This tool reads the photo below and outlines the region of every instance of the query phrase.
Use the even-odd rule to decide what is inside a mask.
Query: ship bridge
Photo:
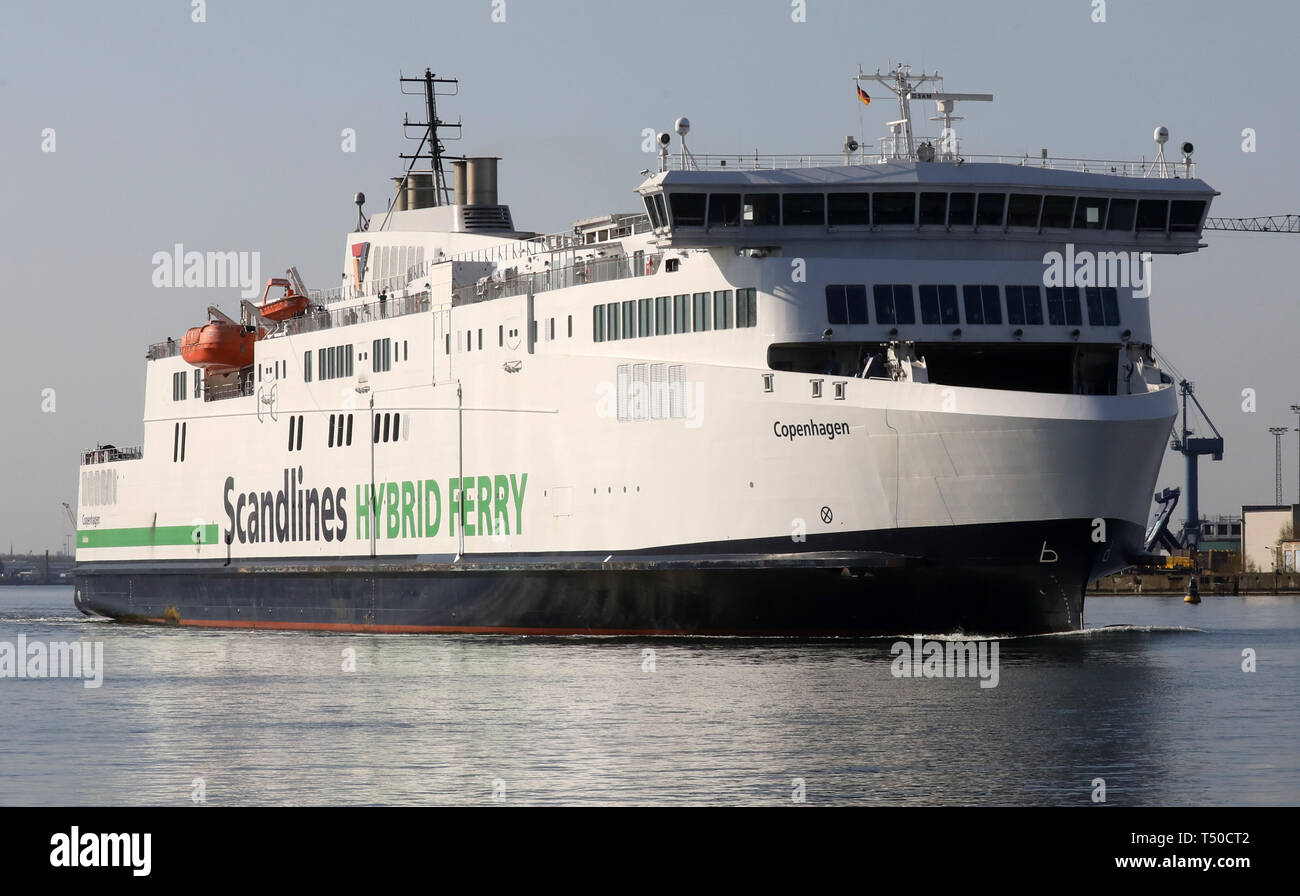
[[[738,169],[744,157],[707,157],[685,169],[660,171],[638,187],[660,247],[734,246],[739,249],[775,248],[792,241],[850,241],[899,239],[1073,241],[1160,253],[1195,252],[1214,190],[1198,178],[1141,176],[1153,163],[1076,162],[1068,168],[1043,163],[889,160],[872,164],[818,165],[814,159],[773,158],[771,164],[805,163],[799,167]],[[750,164],[762,165],[769,160],[751,157]]]

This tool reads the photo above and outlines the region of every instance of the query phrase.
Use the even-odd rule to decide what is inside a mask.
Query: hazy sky
[[[0,550],[58,548],[69,528],[59,502],[75,500],[78,451],[101,442],[140,444],[146,345],[202,322],[208,303],[237,308],[237,290],[154,289],[152,255],[177,243],[201,251],[258,250],[264,278],[296,263],[311,287],[337,286],[357,189],[379,210],[400,167],[402,114],[421,118],[419,99],[400,96],[396,77],[425,69],[462,78],[461,95],[442,106],[444,117],[464,120],[464,140],[451,151],[501,155],[501,194],[522,229],[557,231],[579,217],[637,207],[632,192],[652,158],[641,153],[642,129],[668,130],[679,114],[692,118],[691,146],[698,152],[835,152],[850,132],[875,141],[897,109],[882,96],[867,109],[856,102],[850,77],[901,60],[946,74],[948,91],[995,93],[993,104],[967,104],[959,128],[964,151],[1122,159],[1151,155],[1156,124],[1196,144],[1201,177],[1222,193],[1213,213],[1242,217],[1300,211],[1295,102],[1300,3],[1278,2],[1108,2],[1105,23],[1092,23],[1094,0],[887,4],[806,0],[806,22],[794,22],[791,0],[664,0],[634,4],[517,0],[348,4],[209,1],[198,24],[190,1],[9,3],[0,32],[0,268],[9,276],[2,333]],[[1202,512],[1213,514],[1273,501],[1273,425],[1297,424],[1287,407],[1300,400],[1294,357],[1300,322],[1292,274],[1300,236],[1210,233],[1202,253],[1156,260],[1153,311],[1156,346],[1188,376],[1228,441],[1223,463],[1202,462]],[[1297,499],[1297,435],[1284,441],[1284,500]],[[1182,484],[1183,460],[1169,454],[1160,485]],[[1257,152],[1242,152],[1242,129],[1257,130]],[[1258,412],[1242,412],[1244,388],[1257,390]],[[344,128],[356,129],[356,152],[341,151]],[[41,411],[44,389],[55,389],[55,413]],[[55,152],[41,151],[46,128],[54,128]]]

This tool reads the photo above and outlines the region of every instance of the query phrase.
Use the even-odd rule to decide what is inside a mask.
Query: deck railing
[[[714,171],[736,170],[741,171],[836,167],[851,165],[873,165],[891,161],[907,161],[906,155],[896,158],[886,153],[860,151],[856,153],[786,155],[738,154],[732,155],[696,154],[684,161],[678,156],[669,156],[669,170]],[[1028,155],[970,154],[960,153],[962,163],[995,163],[1083,173],[1106,174],[1129,177],[1178,178],[1196,178],[1196,162],[1166,161],[1162,168],[1155,160],[1108,160],[1054,157],[1036,157]],[[939,160],[933,164],[954,164]]]
[[[607,282],[650,275],[657,272],[662,262],[662,253],[634,254],[604,258],[595,258],[568,266],[501,279],[491,279],[453,289],[453,306],[531,293],[536,294],[547,291],[592,283]]]
[[[106,463],[124,460],[142,459],[143,455],[143,446],[137,446],[121,448],[110,445],[103,445],[90,450],[82,451],[82,463],[86,465]]]

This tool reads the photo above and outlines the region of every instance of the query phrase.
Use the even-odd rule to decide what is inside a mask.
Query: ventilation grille
[[[509,207],[501,205],[489,206],[462,206],[464,231],[496,231],[501,230],[512,231],[513,227]]]

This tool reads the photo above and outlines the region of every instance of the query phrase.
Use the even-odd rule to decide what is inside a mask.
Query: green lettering
[[[516,483],[515,474],[510,474],[510,482],[513,495],[516,512],[516,534],[522,534],[522,506],[528,474],[524,472],[519,479],[516,487]]]

